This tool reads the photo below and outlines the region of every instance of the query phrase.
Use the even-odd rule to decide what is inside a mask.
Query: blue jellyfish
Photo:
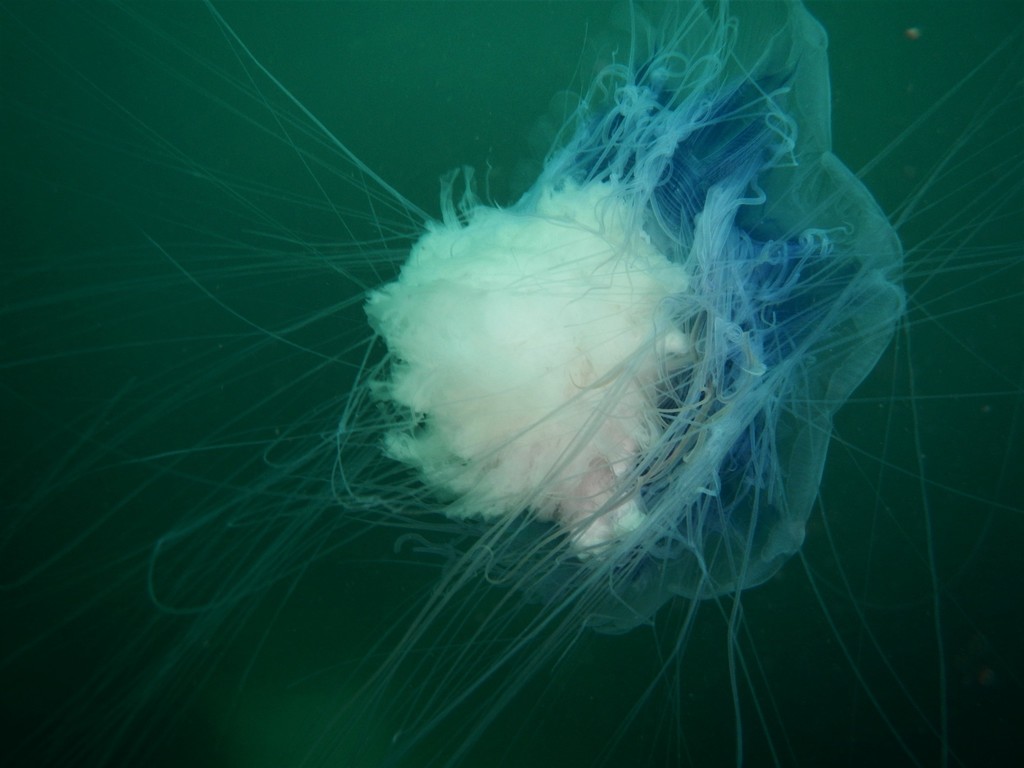
[[[763,5],[732,24],[729,8],[669,7],[667,17],[651,23],[636,12],[631,47],[599,72],[531,189],[507,209],[477,201],[471,177],[449,176],[442,187],[442,220],[428,224],[396,280],[370,293],[366,311],[387,356],[372,355],[339,430],[337,473],[343,503],[357,508],[383,505],[397,515],[436,514],[467,521],[480,533],[458,557],[481,577],[519,587],[573,615],[572,621],[622,631],[645,621],[670,597],[710,598],[762,583],[799,549],[819,484],[835,410],[844,403],[887,346],[902,309],[900,244],[888,220],[857,178],[830,153],[825,33],[798,4]],[[380,444],[381,462],[351,461]],[[389,475],[389,490],[380,489],[380,473]]]
[[[0,364],[7,433],[0,546],[0,597],[11,628],[0,645],[1,700],[14,737],[0,745],[0,763],[48,765],[335,765],[372,766],[785,764],[807,762],[995,763],[1014,739],[1005,708],[1020,690],[1021,611],[990,597],[1019,570],[1021,361],[1020,33],[1014,6],[967,16],[955,4],[914,17],[905,5],[693,2],[575,4],[99,5],[53,10],[38,3],[0,7],[7,210]]]

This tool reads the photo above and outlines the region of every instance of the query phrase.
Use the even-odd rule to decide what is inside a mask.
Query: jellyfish
[[[859,180],[829,153],[824,35],[802,7],[764,5],[765,14],[731,26],[726,5],[714,17],[693,6],[652,25],[638,17],[629,55],[602,68],[565,130],[569,137],[547,159],[537,182],[509,208],[495,208],[475,200],[471,178],[456,200],[456,176],[445,179],[441,221],[429,224],[394,281],[370,293],[365,312],[389,354],[361,379],[339,430],[338,484],[355,507],[380,504],[416,515],[433,502],[448,518],[483,522],[481,538],[455,558],[486,559],[479,577],[545,591],[580,623],[628,629],[645,620],[669,597],[708,598],[761,583],[800,548],[825,458],[832,414],[859,384],[887,344],[904,304],[896,279],[903,254],[894,232]],[[361,454],[383,439],[384,468],[350,461],[351,442]],[[380,472],[391,474],[391,492],[380,489]]]
[[[767,3],[561,4],[88,7],[55,18],[39,6],[6,6],[3,82],[12,221],[4,292],[5,514],[0,594],[14,627],[0,650],[5,712],[19,735],[0,752],[16,764],[477,765],[784,763],[835,759],[978,763],[1012,742],[999,714],[1019,688],[1019,611],[989,597],[1013,576],[1020,530],[1020,260],[1019,39],[1013,16],[961,19],[954,5],[925,20],[893,8]],[[902,32],[914,23],[929,31],[913,43]],[[878,38],[864,51],[862,24]]]

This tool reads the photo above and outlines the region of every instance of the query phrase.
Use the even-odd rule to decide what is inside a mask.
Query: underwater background
[[[288,537],[269,544],[246,535],[246,509],[231,511],[238,538],[208,552],[186,536],[169,542],[160,569],[149,573],[147,554],[165,531],[202,527],[271,472],[287,475],[276,449],[296,434],[330,433],[359,360],[355,342],[365,333],[360,290],[392,278],[415,229],[409,218],[336,150],[260,75],[200,4],[114,4],[0,3],[0,78],[4,220],[0,349],[2,462],[0,705],[8,730],[27,736],[4,744],[14,764],[34,765],[42,741],[53,764],[93,764],[76,747],[102,743],[111,764],[133,765],[137,755],[120,744],[146,743],[151,766],[294,766],[325,736],[378,657],[380,628],[400,625],[440,567],[394,549],[394,530],[352,534],[322,509],[305,527],[281,523]],[[909,323],[841,414],[802,556],[744,598],[743,651],[754,685],[741,684],[744,745],[749,764],[937,763],[942,668],[953,765],[1009,765],[1024,740],[1024,520],[1023,516],[1024,303],[1021,22],[1019,3],[810,3],[830,36],[834,152],[865,180],[887,213],[914,199],[917,208],[899,231],[908,249]],[[438,215],[438,177],[461,164],[476,168],[485,195],[510,203],[535,174],[565,103],[556,94],[585,87],[594,71],[586,52],[622,12],[605,3],[424,3],[228,4],[218,9],[255,57],[366,166],[424,211]],[[686,642],[679,671],[645,693],[661,668],[659,633],[643,628],[624,636],[581,635],[552,670],[529,682],[463,764],[524,765],[666,764],[666,738],[696,766],[734,760],[736,730],[722,610],[711,604]],[[243,569],[249,547],[278,547],[281,572],[255,575],[230,607],[208,602]],[[280,513],[288,522],[327,495],[328,455],[323,477],[295,477]],[[438,763],[460,731],[445,724],[422,747]],[[233,617],[206,637],[190,635],[199,609]],[[929,548],[935,553],[944,647],[937,648]],[[181,663],[168,692],[156,687],[162,664]],[[383,722],[370,739],[385,743],[400,724]],[[159,611],[146,590],[179,598]],[[347,765],[342,742],[327,764]],[[250,98],[254,81],[269,105]]]

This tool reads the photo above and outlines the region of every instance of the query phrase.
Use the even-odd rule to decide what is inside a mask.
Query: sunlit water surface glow
[[[311,113],[290,104],[201,5],[54,6],[5,4],[2,55],[5,240],[3,254],[3,593],[2,699],[15,764],[374,765],[460,695],[468,683],[517,650],[517,625],[476,632],[507,591],[477,590],[438,619],[408,652],[416,670],[443,664],[470,638],[477,667],[450,676],[375,678],[445,565],[392,530],[351,519],[330,497],[330,436],[362,358],[365,291],[393,278],[422,220],[354,166],[356,157],[421,210],[438,216],[438,177],[463,163],[477,167],[483,193],[506,203],[535,175],[563,89],[580,91],[594,73],[592,55],[615,12],[604,4],[264,4],[220,9],[241,40]],[[748,763],[937,762],[944,742],[950,764],[993,764],[1019,739],[1024,613],[1013,585],[1021,583],[1021,416],[1024,352],[1020,33],[1014,4],[812,4],[831,37],[834,149],[865,181],[899,226],[907,251],[908,318],[877,368],[839,415],[821,492],[801,554],[768,583],[742,595],[742,622],[729,624],[731,598],[698,606],[677,600],[658,613],[655,626],[620,636],[558,635],[555,656],[500,669],[403,756],[407,765],[543,765],[729,763],[737,754],[737,712]],[[349,156],[312,122],[312,114],[345,145]],[[434,534],[455,526],[437,519]]]

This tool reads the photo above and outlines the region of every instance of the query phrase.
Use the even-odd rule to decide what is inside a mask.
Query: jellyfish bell
[[[877,77],[870,94],[852,98],[868,61],[845,39],[834,7],[813,8],[833,33],[833,70],[858,67],[833,84],[838,151],[889,211],[908,252],[901,264],[887,224],[854,177],[828,159],[822,111],[796,119],[796,153],[818,126],[810,155],[784,158],[734,195],[735,213],[701,231],[745,242],[748,261],[710,247],[713,263],[743,275],[730,286],[789,289],[793,301],[737,294],[693,268],[698,215],[685,216],[688,195],[659,197],[658,142],[612,141],[613,152],[597,157],[598,135],[632,136],[619,120],[600,121],[619,97],[642,97],[660,77],[678,100],[622,116],[655,123],[683,106],[680,71],[716,85],[703,118],[717,141],[752,114],[773,129],[759,138],[783,149],[806,78],[778,83],[786,43],[740,4],[715,25],[717,6],[681,5],[678,26],[667,28],[654,10],[648,30],[655,42],[680,31],[690,51],[713,51],[722,39],[743,55],[691,70],[674,61],[641,72],[652,37],[601,58],[606,93],[591,92],[583,39],[605,22],[568,21],[569,7],[78,8],[60,20],[6,7],[25,88],[4,80],[24,154],[17,211],[46,214],[23,228],[5,314],[4,382],[9,422],[33,427],[18,431],[3,483],[15,503],[5,531],[3,599],[22,630],[4,639],[5,704],[24,736],[5,747],[44,764],[663,764],[738,759],[776,763],[834,757],[837,743],[857,755],[969,761],[984,739],[964,737],[973,725],[995,745],[1004,736],[996,718],[976,718],[1016,686],[1011,624],[983,600],[992,580],[1013,573],[1008,549],[1020,530],[1013,471],[1019,436],[1021,346],[1013,342],[1020,293],[1020,228],[1007,228],[1020,196],[1018,126],[1004,122],[1021,103],[1013,38],[983,18],[928,21],[930,50],[955,51],[941,31],[987,42],[968,64],[949,65],[881,106]],[[530,132],[507,129],[508,114],[539,114],[549,93],[568,84],[588,99],[566,126],[535,187],[503,195],[521,146],[480,144]],[[522,23],[534,54],[566,67],[533,89],[508,70]],[[398,75],[397,66],[433,38],[430,51],[468,57],[449,91],[422,58]],[[671,558],[700,538],[647,535],[667,519],[708,520],[699,558]],[[817,311],[832,302],[886,311],[853,313],[848,331]],[[718,364],[734,388],[692,386],[695,369]],[[438,208],[436,178],[471,161],[479,167],[475,186],[448,175]],[[508,35],[499,58],[472,44],[482,28]],[[759,82],[737,102],[745,108],[720,110],[733,78]],[[507,349],[549,350],[535,368],[509,364]],[[721,183],[667,176],[681,190],[723,194]],[[433,94],[471,92],[472,101],[429,112]],[[669,484],[701,457],[716,457],[680,491]],[[353,70],[375,73],[370,94],[347,91]],[[883,354],[904,283],[908,313]],[[905,103],[918,111],[895,125],[872,130]],[[710,317],[734,313],[709,351]],[[353,117],[355,104],[373,107],[372,127]],[[835,409],[837,426],[823,471],[820,462]],[[307,59],[311,41],[326,39],[322,60]],[[879,226],[849,226],[851,210]],[[925,152],[917,138],[947,131]],[[479,293],[493,283],[507,305]],[[441,335],[471,347],[464,359]],[[700,563],[671,575],[666,563]]]

